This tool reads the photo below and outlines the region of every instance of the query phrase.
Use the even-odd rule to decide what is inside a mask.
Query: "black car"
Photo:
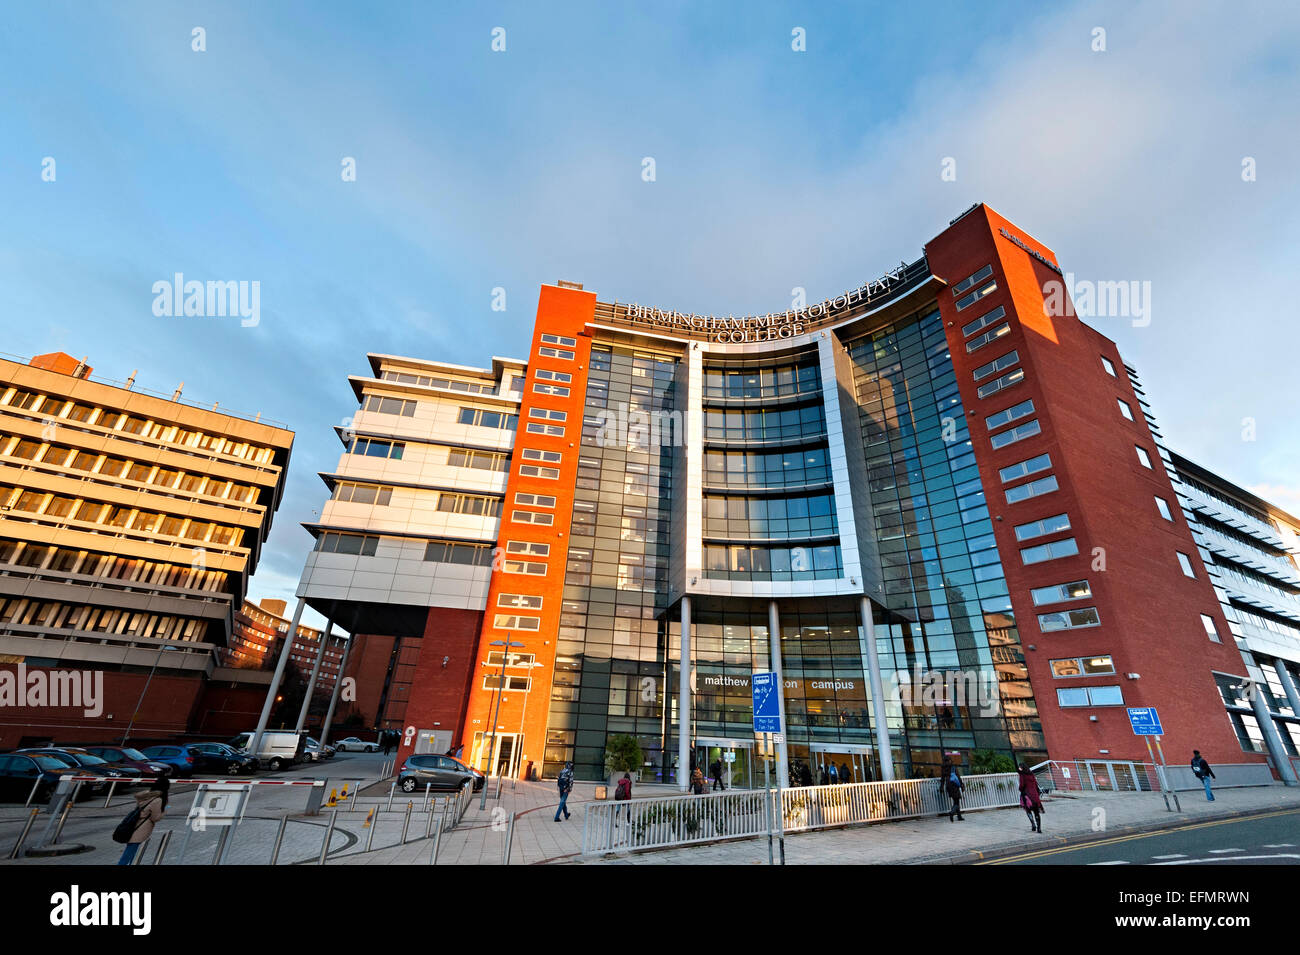
[[[195,767],[200,772],[218,772],[230,775],[250,774],[256,772],[257,767],[256,760],[250,756],[239,752],[224,743],[209,742],[188,744],[188,748],[195,758]]]
[[[36,788],[35,801],[44,801],[50,797],[61,777],[84,775],[82,768],[68,765],[67,761],[42,753],[19,752],[0,755],[0,799],[9,802],[25,802]],[[107,787],[101,782],[84,784],[81,791],[83,799],[102,793]]]
[[[92,744],[78,748],[90,754],[99,757],[114,767],[127,767],[138,771],[144,776],[170,776],[174,769],[167,764],[159,761],[150,760],[139,750],[129,747]]]
[[[134,768],[113,766],[103,759],[83,749],[72,747],[49,747],[20,750],[16,752],[23,753],[38,753],[50,756],[61,760],[73,768],[81,769],[83,775],[96,776],[121,782],[138,780],[143,774]]]

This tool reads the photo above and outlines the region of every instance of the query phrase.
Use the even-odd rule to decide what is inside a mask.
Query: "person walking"
[[[1216,778],[1208,761],[1202,757],[1199,750],[1194,750],[1190,765],[1194,774],[1203,784],[1208,801],[1215,801],[1210,780]]]
[[[554,819],[555,822],[560,822],[561,812],[566,820],[570,818],[570,813],[567,807],[567,799],[574,785],[573,762],[566,762],[565,767],[560,773],[557,779],[557,785],[559,792],[559,802]]]
[[[722,761],[720,757],[712,763],[710,767],[710,773],[712,777],[712,791],[725,790],[725,785],[722,779]]]
[[[698,766],[693,769],[691,776],[691,786],[692,790],[695,795],[702,795],[706,787],[706,781],[702,771]]]
[[[851,771],[846,761],[840,764],[840,782],[844,784],[851,783],[852,781],[852,776]]]
[[[800,775],[799,782],[801,786],[808,787],[813,785],[813,777],[810,766],[804,761],[800,766]]]
[[[819,774],[818,785],[824,786],[828,784],[828,779],[829,779],[825,765],[823,763],[819,769]]]
[[[958,821],[964,821],[964,817],[961,812],[961,801],[964,790],[964,784],[956,768],[949,760],[945,759],[941,779],[943,790],[951,801],[951,806],[948,815],[950,822],[954,821],[954,814]]]
[[[135,793],[136,809],[132,811],[136,818],[118,863],[119,866],[130,866],[145,841],[150,837],[156,823],[163,817],[167,805],[169,782],[166,777],[157,777],[147,791]]]
[[[622,778],[618,781],[613,798],[617,802],[630,801],[632,797],[632,780],[629,773],[625,772]],[[620,816],[627,810],[630,818],[630,807],[617,806],[615,813],[615,823],[618,824]]]
[[[832,761],[828,768],[828,784],[833,785],[839,783],[837,766]]]
[[[1030,771],[1025,763],[1021,763],[1018,768],[1019,780],[1020,802],[1031,823],[1031,831],[1042,833],[1041,824],[1041,814],[1043,810],[1040,789],[1035,775]]]

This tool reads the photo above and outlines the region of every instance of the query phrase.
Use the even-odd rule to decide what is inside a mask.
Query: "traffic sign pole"
[[[1161,735],[1155,735],[1155,747],[1160,760],[1161,765],[1165,768],[1165,774],[1167,777],[1167,766],[1161,745]],[[1181,805],[1176,790],[1174,790],[1170,782],[1169,787],[1174,801],[1175,811],[1181,812]]]
[[[1160,766],[1156,761],[1156,757],[1152,748],[1150,736],[1144,736],[1150,759],[1156,774],[1160,787],[1161,792],[1165,802],[1167,811],[1172,811],[1166,787],[1166,783],[1164,774]]]

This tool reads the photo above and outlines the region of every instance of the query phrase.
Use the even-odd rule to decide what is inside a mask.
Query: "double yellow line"
[[[1272,818],[1300,813],[1300,809],[1286,809],[1272,812],[1184,825],[1175,827],[1096,840],[1080,844],[1041,850],[990,860],[983,860],[973,864],[977,865],[999,865],[1041,858],[1057,854],[1083,850],[1169,834],[1256,820]]]

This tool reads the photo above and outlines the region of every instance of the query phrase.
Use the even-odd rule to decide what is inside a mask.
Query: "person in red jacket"
[[[1031,822],[1031,831],[1041,833],[1041,815],[1043,808],[1040,789],[1036,777],[1028,768],[1026,764],[1021,763],[1018,770],[1019,778],[1019,790],[1021,794],[1020,802]]]

